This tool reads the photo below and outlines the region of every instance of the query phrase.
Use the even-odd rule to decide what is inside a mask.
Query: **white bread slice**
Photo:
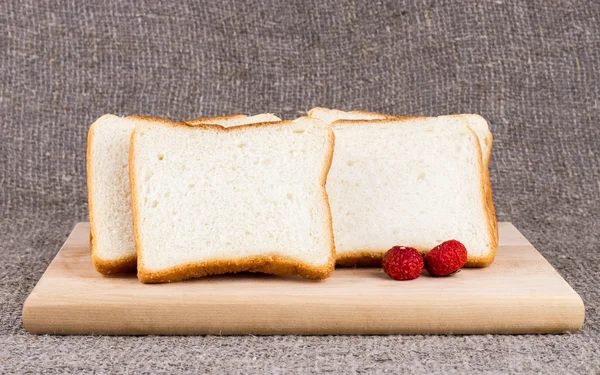
[[[386,251],[394,245],[412,246],[423,252],[446,240],[453,239],[461,241],[469,251],[468,266],[479,267],[487,266],[493,261],[497,244],[497,234],[495,230],[495,219],[488,200],[489,179],[486,179],[478,138],[461,116],[443,116],[435,118],[412,118],[400,120],[336,121],[332,125],[336,138],[336,148],[326,186],[330,201],[336,246],[337,262],[343,265],[378,265]]]
[[[133,129],[137,123],[149,124],[171,122],[164,119],[138,116],[120,117],[112,115],[105,115],[92,124],[88,132],[87,171],[89,214],[91,225],[91,250],[94,267],[101,273],[110,274],[136,269],[136,251],[133,236],[133,231],[128,161],[130,140]],[[226,126],[253,122],[278,121],[278,117],[268,114],[252,116],[240,115],[200,119],[205,122],[219,124]]]
[[[220,125],[224,127],[228,127],[259,123],[268,122],[272,122],[281,121],[281,119],[273,114],[267,113],[251,116],[244,115],[238,114],[239,115],[221,116],[200,118],[189,120],[183,121],[189,125],[196,125],[205,124]]]
[[[495,218],[495,209],[492,198],[492,191],[488,166],[491,158],[492,150],[493,138],[486,120],[478,114],[461,114],[459,115],[453,115],[465,120],[469,126],[476,134],[478,138],[482,152],[482,159],[484,170],[484,178],[486,182],[484,185],[487,198],[488,209],[493,217]],[[310,110],[308,114],[313,117],[318,118],[328,124],[334,123],[339,120],[367,120],[390,119],[404,120],[405,119],[425,119],[429,117],[395,116],[373,112],[357,111],[348,112],[334,109],[321,108],[317,107]],[[494,231],[497,237],[497,223],[495,219],[493,223]],[[368,264],[373,262],[367,259]]]
[[[88,134],[87,161],[88,206],[91,229],[90,233],[91,251],[93,263],[98,272],[105,274],[110,274],[136,268],[136,256],[132,223],[128,170],[129,140],[136,122],[127,119],[108,114],[101,117],[91,125]]]
[[[145,283],[168,282],[206,275],[245,271],[298,275],[312,279],[322,279],[329,276],[334,267],[335,255],[330,213],[325,185],[333,151],[333,132],[319,120],[306,117],[295,120],[227,128],[211,125],[187,126],[183,124],[139,125],[133,132],[130,151],[130,175],[133,206],[135,239],[138,257],[138,278]]]

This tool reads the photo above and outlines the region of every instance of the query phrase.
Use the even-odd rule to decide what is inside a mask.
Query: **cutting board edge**
[[[437,325],[436,321],[466,321],[459,311],[451,312],[443,317],[436,314],[423,314],[423,305],[416,308],[422,312],[410,324],[402,323],[388,311],[377,319],[375,323],[367,318],[357,318],[340,310],[335,325],[330,321],[324,326],[303,322],[304,326],[293,321],[296,308],[302,305],[288,305],[278,314],[268,313],[267,320],[277,322],[273,326],[231,321],[220,313],[231,305],[207,303],[203,311],[212,310],[205,316],[198,316],[195,321],[185,320],[184,316],[189,316],[203,306],[193,304],[174,313],[171,305],[165,304],[158,306],[152,314],[142,311],[149,305],[138,305],[129,312],[132,318],[116,324],[110,317],[115,311],[99,302],[95,306],[71,304],[54,305],[35,293],[26,300],[23,309],[23,321],[25,329],[32,334],[84,335],[89,334],[118,335],[278,335],[286,334],[303,335],[353,335],[420,334],[553,334],[579,331],[584,324],[585,310],[582,299],[576,294],[561,295],[546,299],[546,304],[534,303],[524,295],[520,304],[500,311],[498,307],[484,301],[473,314],[484,315],[486,311],[495,311],[503,316],[513,316],[510,320],[505,319],[500,324],[476,325],[462,324],[454,327]],[[541,321],[529,313],[526,321],[516,317],[536,307],[547,313]],[[82,321],[79,317],[88,315],[93,310],[98,316],[107,317],[106,321]],[[412,304],[396,310],[397,316],[406,316],[405,313],[414,309]],[[317,311],[302,318],[316,323],[321,317]],[[500,322],[497,316],[489,315],[486,322]],[[366,310],[355,312],[360,316],[370,313]],[[174,318],[172,322],[165,324],[167,317]],[[323,306],[331,311],[332,306]],[[395,306],[384,306],[391,310]],[[144,316],[137,320],[136,316]]]
[[[240,328],[229,331],[218,330],[204,327],[188,327],[186,331],[172,327],[162,327],[156,326],[152,329],[135,328],[127,333],[122,328],[114,327],[94,327],[90,326],[82,327],[73,324],[75,314],[70,318],[67,311],[62,311],[54,305],[54,314],[49,314],[53,309],[47,307],[53,304],[44,299],[53,295],[45,296],[37,293],[38,286],[46,274],[46,271],[23,305],[22,316],[24,328],[29,332],[35,334],[56,334],[60,335],[73,334],[79,335],[92,334],[121,335],[146,335],[150,334],[161,335],[237,335],[244,334],[267,335],[292,334],[304,335],[357,334],[382,335],[393,334],[517,334],[574,332],[582,329],[585,319],[585,307],[582,299],[574,289],[553,269],[556,273],[569,288],[569,293],[561,294],[569,301],[572,311],[568,322],[561,319],[559,324],[543,325],[533,329],[523,326],[519,326],[519,322],[508,326],[481,329],[476,327],[456,329],[427,329],[411,327],[376,328],[371,328],[359,330],[351,328],[315,329],[309,332],[305,329],[293,328],[288,330],[280,329],[265,331],[250,327]],[[68,244],[76,230],[82,228],[87,229],[88,223],[82,222],[76,224],[71,233],[53,260],[51,264],[59,258],[60,252],[68,248]],[[62,317],[71,319],[71,328],[57,320],[45,320],[39,316],[44,315],[52,317]],[[504,226],[512,227],[522,236],[521,232],[512,224],[505,221]]]

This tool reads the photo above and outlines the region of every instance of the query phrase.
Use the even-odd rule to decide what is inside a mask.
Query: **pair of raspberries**
[[[449,240],[435,247],[423,257],[415,248],[400,246],[395,246],[388,251],[383,259],[383,269],[387,275],[396,280],[410,280],[419,277],[424,267],[431,276],[447,276],[456,272],[466,264],[467,260],[467,251],[465,247],[461,242],[454,240]]]

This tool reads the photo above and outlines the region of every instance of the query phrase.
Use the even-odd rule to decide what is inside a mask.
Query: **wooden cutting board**
[[[208,334],[223,335],[246,334],[483,334],[551,333],[580,330],[584,319],[584,304],[577,294],[530,243],[509,223],[499,223],[500,241],[495,262],[486,269],[466,269],[450,277],[435,278],[424,275],[416,280],[400,282],[389,279],[380,268],[352,269],[337,269],[329,279],[319,282],[292,277],[282,277],[254,274],[244,274],[208,277],[179,283],[146,285],[139,283],[134,275],[102,276],[95,271],[91,262],[89,247],[89,224],[79,222],[26,301],[23,310],[24,327],[30,332],[37,334],[117,334],[121,335],[170,334]]]

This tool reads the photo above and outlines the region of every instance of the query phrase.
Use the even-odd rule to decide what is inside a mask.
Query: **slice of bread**
[[[130,173],[133,208],[135,240],[138,258],[138,278],[145,283],[169,282],[207,275],[246,271],[296,275],[312,279],[322,279],[329,276],[334,267],[335,255],[330,213],[325,185],[333,151],[333,132],[319,120],[306,117],[295,120],[231,127],[208,125],[163,124],[159,126],[142,124],[136,127],[131,138],[130,159]]]
[[[87,165],[88,205],[89,210],[91,251],[93,263],[98,272],[108,274],[134,269],[136,265],[136,254],[133,233],[128,171],[129,140],[136,122],[127,119],[108,114],[101,117],[91,125],[88,134]]]
[[[244,115],[238,114],[239,115],[220,116],[200,118],[189,120],[183,121],[189,125],[196,125],[205,124],[220,125],[224,127],[228,127],[260,123],[281,121],[281,119],[273,114],[267,113],[251,116]]]
[[[482,152],[482,159],[484,170],[484,177],[485,181],[484,185],[488,209],[495,219],[495,211],[492,198],[492,191],[488,166],[491,157],[493,138],[486,120],[478,114],[461,114],[451,116],[462,118],[476,134],[478,138]],[[398,120],[417,119],[426,119],[429,117],[394,116],[380,113],[360,111],[354,111],[348,112],[334,109],[320,108],[317,107],[310,110],[308,114],[313,117],[318,118],[326,123],[330,124],[340,120],[352,120],[356,121],[365,120],[394,119]],[[497,238],[497,223],[494,218],[493,223],[493,230]],[[377,261],[372,261],[367,259],[366,262],[370,264]],[[346,263],[353,263],[349,261]]]
[[[119,117],[112,115],[105,115],[92,124],[88,132],[87,171],[89,213],[91,228],[91,250],[94,267],[101,273],[110,274],[136,269],[136,251],[133,236],[133,231],[128,161],[131,134],[136,124],[173,123],[168,120],[157,118],[139,116]],[[218,124],[228,126],[257,122],[280,121],[277,117],[270,114],[252,116],[240,115],[198,119],[198,123]]]
[[[331,124],[336,137],[336,148],[327,184],[332,213],[338,263],[344,265],[380,265],[384,253],[394,245],[412,246],[423,252],[446,240],[453,239],[461,241],[469,251],[468,266],[477,267],[487,266],[493,261],[497,244],[495,218],[488,201],[489,181],[486,177],[479,139],[462,116],[442,116],[435,118],[411,118],[402,120],[338,121]]]

